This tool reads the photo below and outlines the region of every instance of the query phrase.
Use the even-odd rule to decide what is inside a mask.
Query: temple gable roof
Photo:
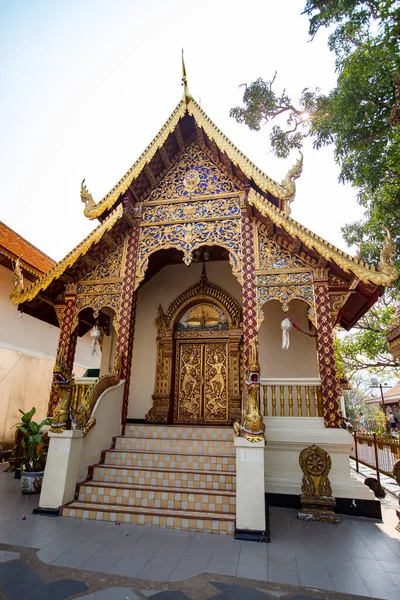
[[[191,97],[185,96],[157,135],[135,163],[107,195],[97,205],[82,181],[81,197],[85,204],[84,214],[91,219],[99,219],[99,226],[64,258],[25,290],[11,293],[12,300],[40,318],[37,307],[41,302],[51,306],[63,292],[66,284],[79,281],[92,268],[104,259],[123,239],[144,206],[161,205],[153,207],[158,217],[154,219],[171,223],[172,216],[166,210],[169,203],[192,202],[200,198],[236,197],[239,211],[239,195],[242,203],[245,197],[254,218],[265,225],[269,233],[284,249],[301,258],[312,270],[320,266],[328,267],[330,274],[329,285],[334,294],[347,294],[345,315],[342,324],[347,328],[352,326],[383,292],[383,287],[394,281],[399,274],[391,261],[395,249],[389,235],[382,253],[379,269],[374,268],[338,249],[291,218],[289,205],[295,194],[295,180],[301,175],[302,159],[289,171],[281,185],[267,176],[242,154],[214,124]],[[193,192],[188,194],[186,184],[181,185],[188,170],[197,170],[199,182]],[[146,220],[151,220],[151,211],[147,209]],[[52,317],[42,317],[50,322]],[[204,214],[206,220],[212,216]]]

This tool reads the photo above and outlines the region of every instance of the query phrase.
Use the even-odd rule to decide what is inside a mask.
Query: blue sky
[[[190,91],[217,126],[252,160],[272,178],[280,182],[297,157],[293,155],[287,160],[278,160],[269,152],[267,129],[254,133],[235,123],[229,116],[229,109],[241,101],[240,84],[261,77],[269,80],[277,70],[279,84],[295,97],[306,87],[319,87],[327,93],[335,84],[334,59],[326,45],[327,33],[322,31],[311,44],[308,35],[308,19],[301,15],[305,0],[205,0],[201,2],[147,0],[69,0],[64,2],[44,0],[0,0],[0,126],[1,130],[0,171],[2,193],[0,219],[55,259],[60,259],[96,225],[84,217],[79,194],[80,182],[84,178],[96,201],[103,197],[135,161],[167,119],[182,96],[180,54],[184,47]],[[345,249],[339,230],[344,223],[360,217],[361,211],[355,200],[355,190],[336,183],[338,171],[330,149],[315,151],[306,147],[303,175],[297,182],[298,193],[292,207],[292,216],[324,238]]]

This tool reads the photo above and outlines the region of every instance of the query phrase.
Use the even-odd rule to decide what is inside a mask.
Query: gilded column
[[[76,288],[75,284],[67,284],[64,296],[64,303],[56,305],[55,308],[60,327],[60,330],[56,357],[58,355],[62,345],[63,347],[63,356],[64,364],[67,370],[72,374],[76,347],[78,331],[78,327],[75,327]],[[52,417],[53,411],[58,402],[58,395],[53,382],[52,384],[47,414]]]
[[[331,428],[335,428],[339,427],[339,404],[334,353],[332,325],[328,283],[328,270],[325,268],[319,268],[314,270],[314,282],[317,334],[317,345],[319,369],[322,388],[323,410],[325,427]]]
[[[116,350],[116,357],[121,353],[122,359],[122,372],[121,379],[125,379],[124,397],[122,411],[122,425],[126,423],[128,409],[131,368],[135,322],[136,314],[137,294],[134,289],[135,284],[136,264],[139,235],[139,224],[140,220],[136,218],[134,223],[127,236],[126,244],[125,262],[123,276],[123,284],[118,318]]]
[[[257,336],[257,313],[256,290],[255,265],[255,246],[254,223],[249,207],[243,203],[241,209],[242,258],[242,271],[243,283],[242,287],[243,307],[243,328],[245,373],[247,378],[249,366],[249,360],[251,349],[251,343],[253,338]]]

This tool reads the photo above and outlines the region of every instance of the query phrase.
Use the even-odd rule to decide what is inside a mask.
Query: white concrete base
[[[100,458],[101,451],[109,448],[112,437],[121,434],[121,419],[124,385],[125,381],[120,381],[117,385],[105,390],[96,402],[91,416],[97,420],[95,425],[83,438],[83,431],[77,430],[65,431],[59,434],[55,433],[49,433],[50,443],[40,498],[39,507],[43,509],[56,509],[74,499],[77,482],[86,479],[88,466],[97,463]]]
[[[236,449],[236,529],[252,531],[265,531],[266,527],[265,510],[264,464],[265,454],[265,441],[251,443],[245,438],[239,437],[235,437],[234,442]]]
[[[300,495],[303,475],[299,463],[299,454],[305,448],[314,444],[324,449],[331,456],[332,466],[329,476],[332,488],[332,496],[340,498],[376,500],[371,490],[361,483],[350,473],[349,456],[353,441],[351,435],[346,431],[340,428],[336,429],[325,428],[323,418],[317,417],[265,417],[267,443],[265,450],[266,457],[265,464],[265,493]]]
[[[82,451],[83,437],[83,431],[65,431],[62,433],[49,433],[50,442],[46,465],[39,504],[40,508],[46,508],[57,509],[62,505],[73,500],[75,492],[78,470]]]

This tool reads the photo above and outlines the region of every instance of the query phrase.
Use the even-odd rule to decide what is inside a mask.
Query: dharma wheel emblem
[[[200,181],[200,177],[198,171],[197,171],[193,169],[187,171],[184,178],[183,183],[185,189],[190,193],[191,193],[195,190],[198,185]]]

